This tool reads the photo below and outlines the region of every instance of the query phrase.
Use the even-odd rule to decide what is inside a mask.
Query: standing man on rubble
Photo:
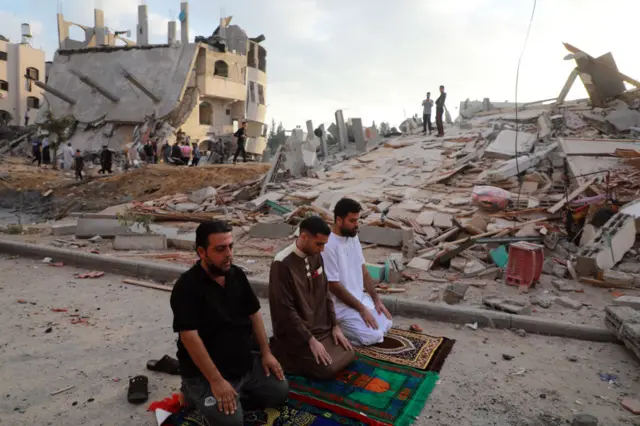
[[[334,296],[336,318],[344,334],[353,346],[365,346],[381,343],[392,325],[392,316],[379,298],[365,264],[362,248],[357,235],[359,226],[360,214],[362,208],[359,202],[348,198],[342,198],[336,205],[334,209],[334,223],[331,234],[322,254],[325,270],[331,291]]]
[[[428,127],[429,135],[432,131],[431,114],[433,104],[433,100],[430,97],[430,92],[427,92],[426,99],[422,101],[423,111],[423,132],[426,136]]]
[[[75,155],[75,174],[76,180],[83,180],[82,171],[84,167],[84,159],[82,156],[81,151],[77,148]]]
[[[100,154],[101,169],[97,172],[100,174],[112,173],[112,153],[109,149],[107,145],[103,145]]]
[[[442,84],[439,88],[440,91],[440,95],[436,101],[436,123],[438,131],[437,137],[443,137],[444,135],[443,120],[443,116],[445,108],[446,95],[445,90],[444,92],[445,88]]]
[[[242,154],[243,160],[246,164],[247,158],[245,147],[246,139],[246,126],[247,122],[243,121],[240,128],[235,132],[234,137],[236,139],[237,147],[232,164],[236,164],[237,159],[238,155]]]
[[[63,148],[63,153],[64,169],[69,170],[72,168],[74,155],[74,151],[71,145],[71,142],[67,142],[69,143]]]

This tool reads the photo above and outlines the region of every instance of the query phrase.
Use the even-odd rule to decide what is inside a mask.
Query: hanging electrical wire
[[[533,0],[533,6],[528,27],[522,49],[518,60],[516,73],[515,86],[515,119],[516,125],[515,144],[514,142],[515,148],[514,150],[515,154],[516,168],[519,187],[518,188],[518,195],[516,204],[516,208],[519,208],[521,191],[523,183],[523,179],[520,175],[518,156],[519,155],[518,150],[518,97],[519,75],[522,58],[526,49],[537,5],[537,0]]]

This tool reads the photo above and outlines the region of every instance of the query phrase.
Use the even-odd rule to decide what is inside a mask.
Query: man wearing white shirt
[[[334,224],[328,241],[322,254],[325,271],[334,300],[336,318],[344,334],[354,346],[367,346],[382,342],[386,334],[392,326],[392,319],[389,312],[380,300],[375,290],[373,281],[366,268],[365,261],[360,243],[357,236],[361,209],[360,204],[355,200],[343,198],[336,205],[334,211]]]

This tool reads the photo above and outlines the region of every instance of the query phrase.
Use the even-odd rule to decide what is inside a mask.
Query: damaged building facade
[[[177,38],[177,21],[168,22],[167,44],[149,44],[147,5],[140,5],[135,42],[124,37],[128,31],[110,31],[104,24],[103,11],[95,9],[95,24],[92,28],[65,21],[62,14],[58,14],[59,45],[46,83],[35,83],[46,92],[43,111],[38,120],[42,122],[47,119],[47,110],[55,117],[73,116],[78,124],[70,140],[74,148],[96,152],[103,144],[119,151],[131,143],[144,142],[151,137],[161,143],[167,140],[173,145],[180,130],[205,149],[220,138],[228,140],[243,120],[248,121],[246,152],[260,156],[266,145],[264,125],[266,113],[266,49],[260,45],[265,36],[250,39],[242,28],[230,24],[231,17],[220,19],[220,25],[210,37],[197,37],[195,43],[188,40],[189,3],[182,2],[180,17],[180,42]],[[85,40],[69,39],[69,29],[75,25],[85,30]]]
[[[22,41],[14,44],[0,34],[0,125],[25,125],[25,117],[29,117],[29,122],[33,123],[38,113],[42,99],[42,89],[34,84],[33,81],[45,81],[45,51],[33,48],[29,43],[31,33],[29,24],[22,24]]]

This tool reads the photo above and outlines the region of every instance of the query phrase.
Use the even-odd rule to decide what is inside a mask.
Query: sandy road
[[[161,399],[178,390],[180,379],[145,371],[146,360],[175,353],[175,337],[171,330],[171,316],[167,293],[124,285],[121,276],[108,274],[99,280],[74,279],[75,267],[53,268],[31,259],[8,259],[0,253],[0,325],[0,425],[154,425],[155,419],[144,407],[127,404],[126,393],[129,377],[144,373],[150,380],[150,400]],[[522,337],[511,331],[479,330],[419,320],[419,324],[429,333],[458,340],[441,374],[441,380],[416,424],[423,425],[563,425],[577,413],[588,413],[598,416],[601,425],[640,425],[633,415],[620,407],[618,400],[625,395],[640,397],[640,388],[637,362],[621,346],[531,335]],[[600,371],[618,376],[619,386],[599,380]],[[413,321],[396,317],[396,324],[407,327]],[[53,396],[49,394],[70,386],[74,388]],[[266,320],[270,324],[267,306],[263,300]],[[505,361],[502,354],[514,356],[513,360]],[[66,308],[69,312],[52,312],[56,308]],[[72,324],[80,318],[88,323]]]

